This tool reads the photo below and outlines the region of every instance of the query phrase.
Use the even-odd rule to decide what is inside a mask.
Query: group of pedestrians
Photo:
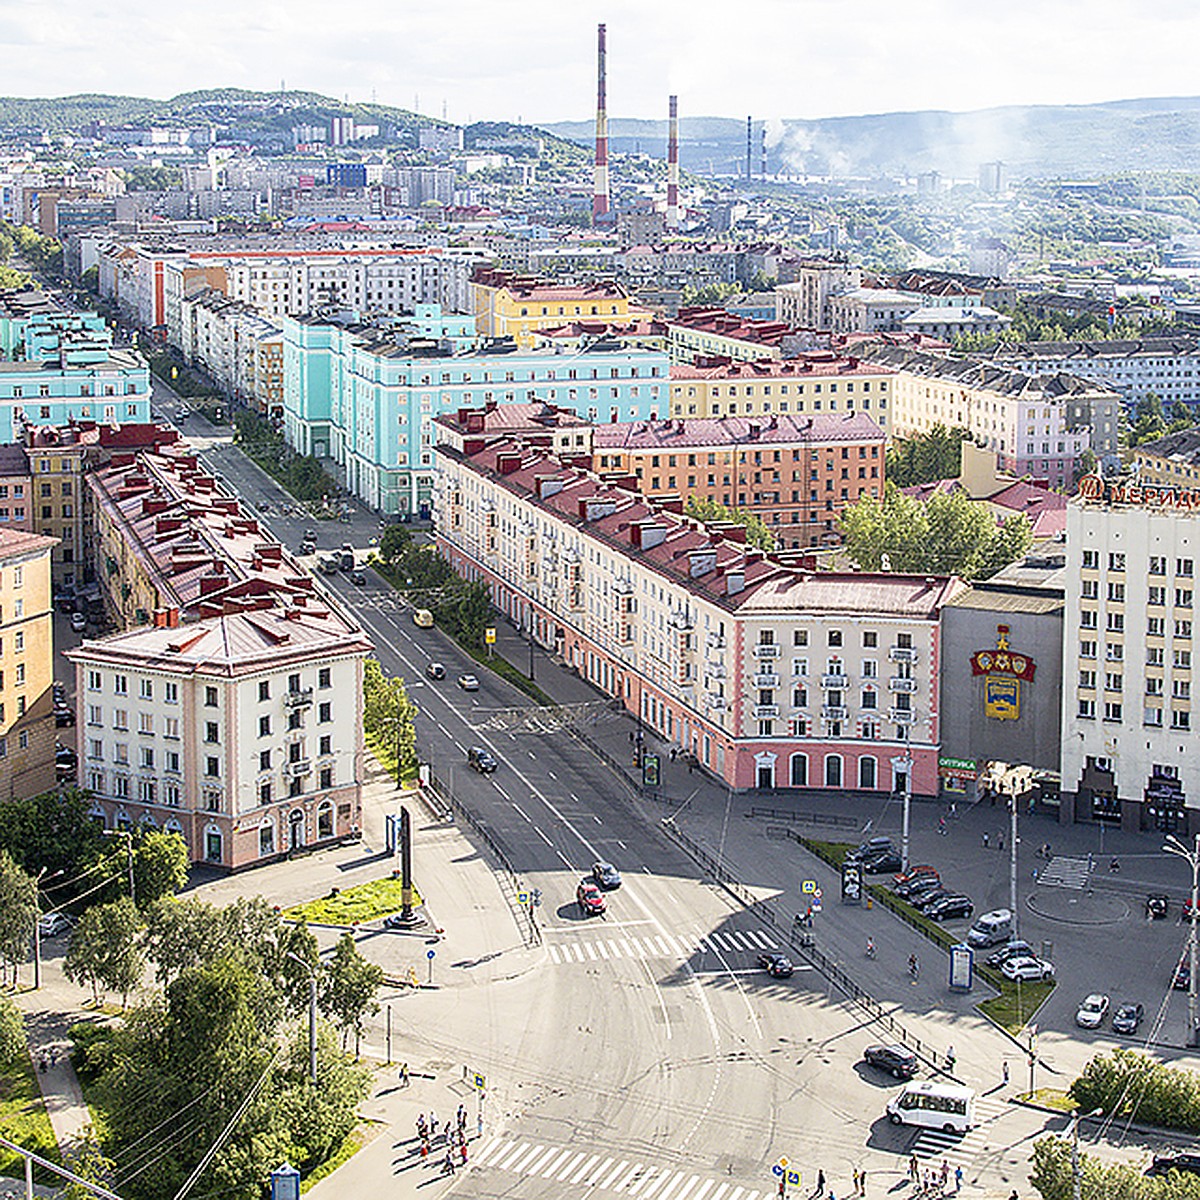
[[[446,1152],[442,1161],[443,1174],[454,1174],[459,1166],[466,1167],[468,1159],[467,1111],[465,1105],[460,1104],[457,1111],[455,1122],[447,1121],[443,1127],[432,1109],[427,1120],[424,1113],[419,1114],[415,1124],[419,1145],[419,1153],[422,1160],[428,1160],[434,1144],[439,1141],[439,1133]]]
[[[947,1159],[943,1158],[940,1168],[929,1168],[923,1171],[916,1155],[912,1154],[909,1159],[908,1178],[915,1188],[920,1189],[912,1195],[933,1196],[944,1194],[953,1174],[955,1194],[961,1192],[963,1176],[961,1164],[952,1170]]]

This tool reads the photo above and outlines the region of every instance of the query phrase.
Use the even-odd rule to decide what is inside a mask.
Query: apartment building
[[[694,418],[798,416],[815,418],[848,413],[864,413],[887,434],[891,424],[890,398],[894,373],[893,367],[831,351],[814,351],[781,361],[758,361],[751,363],[717,356],[701,357],[689,363],[670,366],[670,416],[687,420]]]
[[[593,433],[593,470],[632,477],[635,490],[650,500],[698,497],[759,517],[784,549],[840,544],[840,517],[845,507],[865,496],[882,497],[885,474],[885,433],[866,413],[849,411],[840,415],[696,418],[597,425]]]
[[[460,449],[439,445],[440,480],[436,516],[438,550],[466,577],[486,581],[496,605],[566,663],[735,788],[812,787],[886,794],[907,771],[917,794],[938,792],[940,611],[963,586],[955,579],[810,571],[795,551],[768,555],[745,546],[742,526],[702,524],[681,515],[682,503],[655,504],[625,486],[574,466],[539,447],[467,436]]]
[[[699,357],[719,357],[748,362],[778,361],[803,348],[812,348],[828,341],[813,334],[801,334],[785,323],[745,319],[720,308],[684,307],[668,322],[671,360],[675,364],[687,364]]]
[[[538,350],[518,350],[511,338],[455,351],[455,338],[415,337],[391,323],[335,325],[320,320],[284,319],[284,432],[289,444],[301,452],[328,459],[349,490],[373,508],[390,515],[428,517],[435,476],[433,423],[438,416],[465,408],[543,402],[568,409],[590,421],[646,418],[666,411],[669,397],[668,363],[664,354],[601,341],[579,349],[558,345]],[[446,317],[456,327],[463,318]]]
[[[1200,403],[1200,339],[1183,335],[1132,340],[1006,343],[974,356],[1014,370],[1037,374],[1063,372],[1088,380],[1118,392],[1127,404],[1133,404],[1154,394],[1168,405],[1176,401],[1193,406]]]
[[[858,289],[862,285],[863,273],[861,268],[852,266],[843,255],[829,258],[802,260],[795,269],[797,276],[794,282],[783,284],[775,288],[775,319],[792,327],[829,330],[833,327],[832,296]]]
[[[1194,429],[1185,429],[1133,448],[1130,452],[1138,483],[1169,487],[1192,488],[1200,485],[1200,433]]]
[[[53,635],[50,560],[53,539],[28,532],[0,528],[0,800],[29,797],[53,789],[56,781],[55,752],[55,720],[53,710]]]
[[[76,731],[81,785],[91,793],[92,814],[108,828],[148,826],[181,834],[193,860],[235,870],[268,862],[299,850],[330,844],[360,832],[363,741],[361,706],[345,698],[361,696],[363,661],[370,648],[358,627],[312,597],[300,596],[295,605],[226,613],[185,625],[157,624],[81,644],[65,653],[75,668],[79,713]]]
[[[1080,455],[1089,447],[1099,458],[1117,452],[1120,397],[1112,390],[1074,376],[1062,374],[1030,376],[973,360],[944,357],[891,346],[864,346],[861,352],[865,361],[893,368],[890,434],[899,438],[927,432],[935,426],[966,429],[975,441],[995,455],[999,470],[1019,477],[1027,474],[1046,480],[1054,487],[1072,487]]]
[[[1200,492],[1190,489],[1161,488],[1134,482],[1108,482],[1092,475],[1083,479],[1068,511],[1062,714],[1062,782],[1066,819],[1190,836],[1200,830],[1200,759],[1194,757],[1196,726],[1191,720],[1196,645],[1195,632],[1196,565],[1200,557]]]
[[[34,495],[32,473],[29,460],[22,446],[15,444],[0,445],[0,529],[34,532],[32,499]]]

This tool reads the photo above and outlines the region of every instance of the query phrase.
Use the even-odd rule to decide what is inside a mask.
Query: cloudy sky
[[[930,108],[958,110],[1022,103],[1086,103],[1104,99],[1192,94],[1195,47],[1200,41],[1200,4],[1195,0],[1158,0],[1151,6],[1120,0],[1014,0],[984,5],[962,0],[751,0],[747,2],[594,0],[360,0],[342,5],[312,0],[123,0],[114,6],[83,0],[0,0],[0,50],[5,94],[53,96],[87,91],[162,97],[206,87],[295,88],[412,108],[458,121],[589,119],[594,103],[595,24],[608,23],[610,115],[660,117],[669,91],[679,93],[682,115],[809,117]]]

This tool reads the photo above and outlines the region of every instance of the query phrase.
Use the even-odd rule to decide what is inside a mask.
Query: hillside
[[[791,119],[767,122],[768,172],[864,176],[906,174],[937,170],[948,176],[974,178],[980,163],[1001,159],[1013,178],[1107,174],[1119,171],[1194,170],[1200,161],[1200,97],[1129,100],[1078,106],[1014,106],[965,112],[929,111],[815,119]],[[680,118],[681,163],[696,171],[741,172],[745,156],[745,119]],[[615,151],[641,150],[665,155],[666,121],[610,119],[610,141]],[[590,122],[562,122],[546,126],[556,134],[587,144],[594,134]],[[754,171],[758,173],[762,121],[754,122]]]

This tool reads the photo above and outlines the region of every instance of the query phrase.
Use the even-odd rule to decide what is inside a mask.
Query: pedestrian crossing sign
[[[473,1085],[477,1091],[482,1092],[486,1090],[486,1080],[484,1076],[478,1072],[473,1075]]]
[[[818,884],[816,880],[808,879],[802,881],[801,889],[801,893],[807,895],[818,893]]]
[[[518,904],[524,906],[528,905],[530,901],[530,894],[526,891],[518,891],[516,895],[517,901]]]

